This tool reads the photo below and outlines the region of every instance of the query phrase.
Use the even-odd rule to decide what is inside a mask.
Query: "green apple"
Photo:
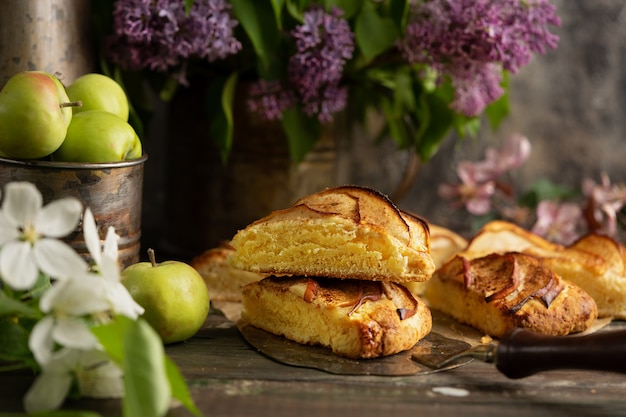
[[[67,94],[71,101],[82,101],[82,106],[73,108],[74,114],[84,111],[95,110],[102,110],[110,112],[116,115],[125,121],[128,121],[129,113],[129,108],[128,99],[122,87],[113,79],[105,75],[97,73],[89,73],[79,77],[66,88]]]
[[[64,140],[69,125],[72,119],[72,107],[78,103],[71,103],[63,85],[54,75],[41,71],[23,71],[11,77],[0,92],[0,152],[12,158],[21,159],[38,159],[48,156],[58,148]]]
[[[186,340],[193,336],[203,325],[209,312],[210,302],[208,291],[202,276],[191,266],[181,261],[167,261],[156,264],[153,250],[148,250],[151,262],[140,262],[129,266],[122,271],[122,282],[136,302],[145,309],[143,317],[155,330],[160,336],[164,344],[179,342]]]
[[[68,128],[64,141],[60,146],[51,156],[52,161],[77,162],[89,162],[93,163],[112,162],[135,159],[142,156],[142,144],[137,134],[130,124],[112,113],[101,110],[91,110],[75,114]]]

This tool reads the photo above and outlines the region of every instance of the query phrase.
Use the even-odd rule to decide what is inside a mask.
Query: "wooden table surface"
[[[494,366],[476,360],[455,369],[441,372],[398,377],[380,376],[349,376],[332,374],[315,369],[295,367],[279,363],[261,354],[243,339],[234,323],[219,316],[210,316],[205,327],[192,340],[166,347],[167,353],[178,365],[186,378],[194,399],[205,416],[266,416],[270,417],[289,416],[405,416],[498,416],[626,416],[626,375],[608,372],[572,371],[549,371],[521,379],[509,379],[498,372]],[[32,380],[31,376],[20,374],[0,374],[0,412],[15,412],[20,410],[21,399]],[[119,400],[82,400],[67,402],[65,409],[96,410],[105,417],[121,416]],[[182,407],[172,409],[169,415],[173,417],[190,416]],[[611,322],[610,327],[625,328],[626,322]]]

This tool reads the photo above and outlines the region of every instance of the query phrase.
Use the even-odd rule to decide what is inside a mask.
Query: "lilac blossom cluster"
[[[211,62],[236,53],[243,47],[234,36],[233,32],[238,22],[230,17],[229,11],[231,6],[223,0],[195,0],[188,14],[185,9],[184,2],[176,0],[118,0],[114,2],[113,21],[113,33],[107,40],[107,48],[108,58],[123,69],[135,71],[146,69],[164,73],[169,72],[178,72],[178,82],[186,83],[186,65],[189,59],[205,60]]]
[[[599,184],[588,178],[583,180],[581,201],[566,201],[546,199],[538,202],[533,217],[528,208],[518,204],[513,189],[503,178],[508,172],[521,166],[530,157],[531,147],[527,138],[521,135],[511,135],[506,140],[502,149],[487,148],[484,159],[476,162],[462,160],[457,167],[457,174],[461,182],[457,184],[441,184],[439,188],[439,196],[450,201],[452,206],[457,208],[464,207],[470,214],[478,216],[490,214],[527,227],[534,233],[554,242],[569,245],[586,233],[599,233],[622,240],[624,231],[619,229],[619,217],[626,205],[626,184],[612,184],[607,174],[603,173]]]
[[[530,60],[533,53],[545,53],[547,49],[555,49],[559,37],[549,32],[549,26],[559,26],[560,22],[554,6],[546,0],[431,0],[419,3],[413,14],[414,18],[408,25],[404,39],[398,44],[404,56],[411,63],[425,64],[436,70],[440,78],[448,77],[455,89],[455,98],[451,108],[468,116],[475,116],[481,113],[487,105],[499,98],[504,93],[501,86],[502,69],[515,73]]]
[[[334,8],[328,13],[318,7],[304,13],[304,22],[293,30],[290,34],[296,45],[296,52],[291,56],[287,65],[287,83],[282,85],[275,82],[260,80],[250,90],[250,108],[260,113],[268,120],[280,119],[283,111],[297,104],[301,104],[303,112],[309,116],[315,116],[322,122],[332,121],[333,114],[345,109],[348,93],[346,87],[341,85],[345,63],[352,58],[354,50],[354,36],[347,21],[341,17],[343,13],[342,9]]]

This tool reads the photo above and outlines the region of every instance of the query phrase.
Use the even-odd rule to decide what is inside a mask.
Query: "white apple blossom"
[[[43,294],[39,304],[41,311],[48,314],[34,326],[29,339],[29,346],[37,362],[44,366],[54,358],[56,345],[80,349],[93,349],[99,347],[97,340],[90,330],[84,316],[97,317],[109,310],[109,302],[105,299],[103,281],[92,275],[84,273],[82,276],[57,282]]]
[[[26,182],[13,182],[7,184],[0,212],[0,274],[4,282],[13,289],[22,290],[30,289],[35,283],[40,271],[56,279],[66,279],[78,270],[84,270],[87,266],[83,259],[67,244],[57,239],[70,234],[79,223],[83,205],[77,199],[69,197],[58,199],[44,206],[42,195],[33,184]]]
[[[119,237],[112,226],[108,228],[104,243],[101,250],[100,241],[94,217],[90,209],[86,208],[83,218],[83,223],[84,239],[89,252],[94,260],[95,265],[94,272],[101,277],[103,284],[104,297],[110,304],[110,308],[112,312],[126,316],[132,319],[136,319],[139,315],[143,314],[144,310],[132,297],[126,288],[121,282],[120,265],[118,259],[118,243]]]
[[[82,350],[63,348],[56,354],[54,359],[46,364],[24,398],[24,406],[26,411],[30,413],[49,411],[59,408],[66,397],[74,380],[78,381],[78,387],[81,395],[97,398],[118,398],[124,395],[123,374],[121,369],[111,362],[104,352],[96,350]]]

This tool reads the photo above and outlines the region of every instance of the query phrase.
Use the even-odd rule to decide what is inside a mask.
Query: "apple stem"
[[[148,249],[147,250],[148,256],[152,266],[154,267],[157,266],[156,260],[155,253],[154,249],[150,248]]]
[[[70,107],[82,107],[83,104],[82,101],[73,101],[69,102],[64,102],[59,105],[61,108]]]

